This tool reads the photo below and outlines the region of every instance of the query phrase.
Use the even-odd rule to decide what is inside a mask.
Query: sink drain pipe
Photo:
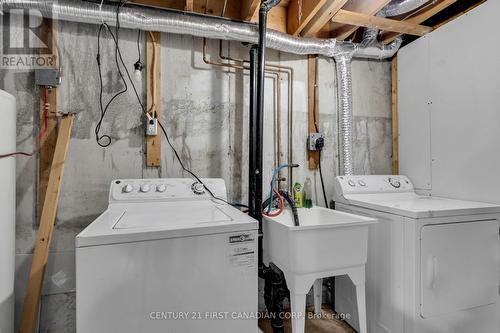
[[[256,77],[256,91],[250,98],[251,104],[250,125],[252,128],[250,136],[250,165],[249,174],[251,190],[256,189],[250,195],[251,207],[254,211],[250,214],[259,222],[258,249],[258,275],[265,280],[265,292],[264,296],[266,307],[271,315],[271,324],[274,333],[284,333],[284,323],[282,315],[283,311],[283,301],[289,294],[285,279],[283,273],[274,265],[270,263],[269,268],[265,266],[263,260],[263,233],[262,229],[263,217],[262,211],[263,201],[263,135],[265,84],[265,64],[266,50],[267,18],[269,11],[275,6],[279,4],[281,0],[262,0],[259,12],[259,37],[256,73],[251,73],[251,77]],[[255,59],[255,53],[251,49],[250,55]]]
[[[252,111],[255,113],[250,115],[250,120],[254,122],[253,127],[250,152],[254,159],[254,168],[249,170],[250,176],[250,183],[254,183],[255,191],[253,194],[253,205],[254,210],[251,216],[255,218],[259,224],[259,270],[261,277],[264,268],[262,251],[263,247],[263,238],[262,227],[263,217],[262,213],[263,195],[263,177],[262,173],[263,167],[263,124],[264,120],[265,68],[266,47],[267,25],[267,19],[269,11],[274,7],[279,4],[281,0],[263,0],[260,6],[259,15],[259,31],[257,64],[256,79],[256,100],[252,95],[250,99],[256,102]]]
[[[258,122],[257,115],[257,57],[258,47],[254,44],[249,51],[250,57],[250,81],[249,86],[250,94],[249,117],[249,182],[248,197],[249,215],[257,219],[258,215],[257,214],[258,209],[256,207],[256,179],[255,174],[257,158],[256,148],[259,144],[256,131],[256,127]],[[262,261],[260,236],[262,232],[262,225],[259,220],[259,271]]]

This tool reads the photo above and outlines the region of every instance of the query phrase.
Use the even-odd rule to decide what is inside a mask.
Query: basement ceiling
[[[350,40],[359,41],[364,28],[376,28],[382,31],[381,38],[382,43],[389,43],[399,36],[406,35],[412,36],[408,40],[413,40],[430,32],[487,0],[430,0],[429,3],[401,17],[383,18],[379,17],[375,14],[392,0],[282,0],[279,6],[272,9],[269,15],[269,27],[276,30],[297,36],[329,38],[336,38],[340,40]],[[257,22],[260,0],[134,0],[130,1],[140,4],[188,11],[239,20]]]

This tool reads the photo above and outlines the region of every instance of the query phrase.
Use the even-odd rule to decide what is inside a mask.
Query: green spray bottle
[[[305,208],[312,208],[313,206],[312,193],[313,195],[312,186],[312,182],[310,178],[307,178],[304,184],[303,195],[303,204]]]

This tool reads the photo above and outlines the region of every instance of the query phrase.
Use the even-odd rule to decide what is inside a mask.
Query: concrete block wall
[[[64,66],[64,79],[60,88],[59,109],[79,112],[74,125],[49,263],[46,275],[41,305],[40,333],[75,332],[75,306],[74,237],[106,209],[109,184],[116,178],[185,177],[167,144],[163,141],[162,168],[145,168],[145,137],[141,112],[131,89],[111,107],[102,127],[103,133],[109,133],[114,140],[109,148],[101,148],[95,142],[94,129],[99,116],[98,100],[99,84],[96,62],[98,26],[61,22],[59,26],[59,40]],[[188,167],[202,177],[222,177],[227,182],[230,200],[244,202],[247,197],[248,75],[239,71],[219,69],[202,62],[202,38],[163,34],[162,39],[162,119],[173,142]],[[356,61],[353,66],[355,140],[355,171],[360,174],[382,174],[391,172],[391,156],[390,63],[381,61]],[[25,289],[40,213],[37,209],[37,158],[18,157],[17,163],[16,316],[18,320]],[[318,172],[308,171],[306,160],[307,114],[307,58],[269,50],[269,62],[293,67],[295,71],[294,94],[294,161],[302,166],[295,172],[294,182],[310,177],[315,185],[318,203],[323,204]],[[29,71],[0,70],[0,87],[18,98],[18,150],[29,151],[33,149],[38,125],[38,90],[34,84],[34,73]],[[333,178],[337,174],[336,85],[334,62],[330,59],[321,59],[319,67],[320,125],[328,140],[322,159],[327,193],[331,200],[333,192]],[[104,88],[105,100],[121,88],[113,57],[114,47],[108,35],[102,41]],[[273,81],[269,78],[266,82],[265,179],[269,179],[273,166]],[[137,58],[137,31],[122,30],[120,44],[125,61],[131,71]],[[283,154],[286,161],[286,115],[287,81],[283,78],[280,82],[282,93],[281,107]],[[248,48],[238,43],[224,42],[224,51],[236,57],[247,57]],[[217,60],[218,41],[209,41],[209,52],[212,59]],[[145,76],[137,84],[140,94],[144,97]]]

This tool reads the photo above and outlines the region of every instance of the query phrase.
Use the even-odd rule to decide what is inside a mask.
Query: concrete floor
[[[349,326],[346,322],[331,318],[335,318],[335,314],[329,306],[323,305],[321,316],[321,318],[315,319],[306,319],[305,332],[308,333],[356,333],[356,331]],[[265,333],[273,333],[270,321],[268,320],[259,320],[259,328]],[[285,320],[285,333],[292,333],[290,320]],[[314,309],[308,308],[307,310],[308,314],[312,314]]]

